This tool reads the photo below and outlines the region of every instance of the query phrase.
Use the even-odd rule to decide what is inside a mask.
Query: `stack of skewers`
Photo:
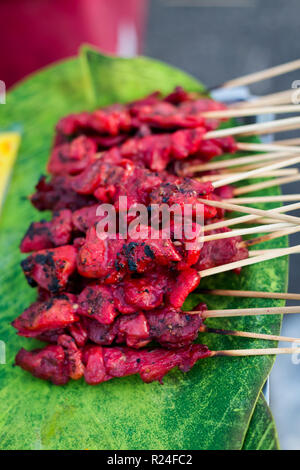
[[[295,349],[287,348],[211,351],[206,346],[194,342],[200,332],[205,332],[271,340],[297,341],[297,339],[256,333],[212,329],[205,326],[205,318],[286,313],[300,313],[300,307],[230,310],[208,310],[204,303],[189,311],[183,311],[183,304],[190,293],[198,289],[201,278],[232,270],[238,275],[242,267],[299,252],[300,246],[274,250],[249,250],[253,245],[300,231],[300,219],[286,213],[300,208],[300,194],[288,196],[243,197],[249,192],[300,180],[298,169],[292,167],[300,162],[300,148],[297,141],[276,143],[271,145],[238,142],[234,136],[256,135],[300,128],[300,117],[276,120],[266,123],[217,129],[221,122],[235,117],[271,113],[278,114],[300,112],[300,106],[290,104],[291,93],[272,95],[256,102],[226,108],[222,103],[177,88],[165,98],[158,92],[138,101],[65,117],[59,121],[48,167],[51,179],[41,178],[30,201],[39,210],[52,210],[52,220],[32,223],[21,243],[21,251],[30,255],[21,262],[28,284],[37,288],[37,300],[12,322],[19,335],[36,338],[49,343],[46,347],[33,351],[19,350],[15,363],[38,377],[59,385],[83,377],[91,385],[115,378],[138,373],[145,382],[160,381],[167,372],[175,367],[187,372],[200,358],[221,355],[233,356],[290,353]],[[204,224],[201,245],[188,249],[189,239],[175,237],[176,223],[172,221],[169,237],[163,236],[164,229],[159,225],[154,238],[147,223],[139,226],[140,238],[123,237],[119,226],[115,237],[100,237],[98,227],[105,216],[98,211],[100,204],[110,204],[119,215],[125,210],[120,201],[127,196],[126,226],[132,221],[127,206],[137,209],[142,205],[148,209],[150,225],[152,206],[161,205],[184,207],[189,203],[195,212],[196,205],[203,205]],[[246,84],[300,67],[296,62],[222,85],[231,86]],[[214,290],[213,294],[300,300],[300,295],[238,291]],[[267,211],[254,208],[251,203],[299,201]],[[273,179],[237,187],[233,184],[261,176]],[[232,158],[214,162],[213,158],[229,153]],[[243,241],[242,235],[265,234]],[[231,211],[245,214],[237,217],[227,218]],[[241,224],[253,224],[245,228],[229,228]],[[197,229],[197,222],[192,218],[192,226]]]

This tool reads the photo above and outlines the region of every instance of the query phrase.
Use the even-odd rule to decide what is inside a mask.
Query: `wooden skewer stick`
[[[214,111],[207,111],[200,114],[205,118],[220,119],[249,116],[269,114],[299,113],[300,111],[300,105],[291,104],[292,105],[263,106],[259,107],[255,107],[240,109],[229,109]]]
[[[294,176],[290,176],[286,177],[278,178],[271,180],[244,186],[238,188],[234,188],[233,192],[235,196],[237,196],[248,193],[257,191],[263,189],[275,186],[279,186],[290,183],[295,182],[300,180],[300,175],[296,175]]]
[[[262,71],[253,73],[234,79],[228,81],[216,88],[229,88],[248,85],[271,78],[277,76],[291,72],[300,68],[300,59],[293,61],[277,66],[266,69]]]
[[[290,146],[288,145],[295,146],[300,145],[300,138],[292,138],[290,139],[276,140],[276,144],[282,146]]]
[[[190,165],[183,168],[188,172],[196,172],[227,168],[237,166],[243,165],[248,163],[265,162],[263,161],[274,160],[288,156],[290,157],[293,152],[285,151],[280,152],[279,151],[267,153],[257,154],[225,160],[196,165]],[[300,153],[300,147],[297,152]]]
[[[276,335],[256,333],[252,332],[240,331],[220,329],[213,328],[202,325],[200,332],[216,334],[230,336],[247,338],[260,339],[270,341],[279,341],[296,343],[300,342],[300,338],[291,337],[287,337]],[[299,351],[300,353],[300,348]]]
[[[292,247],[282,249],[277,253],[270,253],[253,257],[230,263],[204,270],[199,272],[199,274],[202,278],[213,275],[232,270],[238,268],[251,265],[260,262],[266,261],[298,252],[300,245]]]
[[[198,201],[204,204],[223,209],[231,211],[241,212],[243,213],[256,215],[264,217],[269,217],[270,216],[275,219],[286,222],[299,225],[300,222],[300,218],[279,213],[273,209],[272,212],[250,207],[243,206],[219,201],[208,200],[199,198]]]
[[[269,171],[263,174],[264,179],[265,178],[270,178],[284,176],[289,176],[299,174],[299,173],[298,169],[294,168],[291,169],[289,168],[286,169]],[[222,174],[213,174],[199,177],[195,178],[197,181],[204,182],[211,182],[218,181],[224,178],[224,174],[227,177],[239,174],[242,174],[239,172],[228,173],[226,172],[222,172]],[[255,179],[258,177],[255,175],[251,175],[246,179]],[[261,168],[261,166],[255,166],[255,168]]]
[[[241,242],[241,246],[248,247],[253,246],[258,244],[285,236],[290,235],[294,233],[296,233],[300,231],[300,226],[296,226],[288,228],[284,230],[275,231],[272,233],[258,237],[248,240],[243,240],[243,242]]]
[[[296,128],[300,127],[300,117],[293,117],[291,118],[283,119],[260,123],[250,124],[249,125],[237,126],[230,128],[221,129],[213,131],[207,132],[203,137],[203,139],[208,139],[217,138],[235,135],[244,134],[250,135],[255,134],[259,135],[259,134],[265,131],[271,132],[273,133],[283,128],[293,126]]]
[[[258,107],[265,106],[271,106],[278,105],[291,104],[293,95],[295,92],[295,88],[275,93],[264,95],[250,101],[245,101],[229,105],[229,109],[238,109]]]
[[[237,217],[223,221],[218,222],[213,224],[206,225],[202,228],[204,232],[214,230],[220,228],[227,227],[253,221],[257,219],[257,215],[250,214],[245,216]],[[290,204],[285,206],[281,206],[271,210],[266,211],[265,216],[261,219],[264,219],[267,215],[267,222],[270,223],[268,217],[271,217],[273,214],[287,212],[295,210],[300,209],[300,203],[296,203],[294,204]]]
[[[286,159],[285,161],[281,161],[273,163],[274,164],[269,165],[245,172],[239,173],[230,177],[228,177],[213,183],[214,189],[225,185],[231,184],[238,181],[249,178],[249,176],[257,176],[262,175],[266,172],[294,165],[300,162],[300,156],[295,156],[292,158]]]
[[[231,198],[225,199],[230,203],[254,204],[260,203],[275,202],[277,202],[300,201],[300,194],[287,194],[289,195],[271,196],[253,197],[235,198]]]
[[[281,133],[290,131],[294,130],[298,130],[299,128],[298,124],[294,123],[296,124],[284,125],[275,129],[270,132],[269,128],[268,130],[267,128],[262,130],[257,133],[257,135],[268,135],[276,133]],[[246,133],[242,135],[247,136],[255,135],[255,132],[251,132],[253,131],[249,132],[246,132]]]
[[[289,227],[290,228],[295,229],[295,226],[291,226],[291,224],[283,223],[277,223],[275,224],[261,225],[254,227],[235,230],[228,232],[219,233],[203,236],[202,240],[203,243],[214,240],[217,240],[231,238],[239,236],[252,234],[257,233],[263,233],[274,232],[278,233],[280,229]],[[300,230],[300,226],[299,224],[298,230]]]
[[[240,173],[260,168],[265,168],[266,166],[266,162],[259,162],[261,163],[256,163],[235,167],[234,167],[230,169],[221,170],[222,174],[227,177],[229,174]],[[274,170],[266,172],[271,178],[275,173],[276,177],[280,171],[284,171],[285,175],[289,175],[299,173],[299,170],[295,168],[291,169],[288,169],[288,173],[285,168],[285,170]],[[296,155],[295,154],[291,154],[285,157],[286,158],[280,157],[274,160],[274,161],[279,162],[284,162]]]
[[[275,144],[253,143],[241,142],[237,142],[237,146],[238,150],[244,151],[265,152],[280,152],[285,151],[290,152],[288,151],[298,153],[299,151],[299,146],[295,145],[280,145],[276,142]],[[255,155],[252,156],[255,157]]]
[[[261,250],[253,250],[248,252],[250,258],[251,257],[252,257],[265,254],[274,253],[280,253],[278,252],[282,249],[267,249],[263,250],[263,249]],[[300,253],[300,247],[299,250],[294,253]]]
[[[288,306],[286,307],[273,307],[253,308],[231,309],[214,310],[198,311],[186,311],[185,314],[197,314],[201,313],[203,319],[212,318],[219,318],[236,317],[247,316],[266,315],[289,314],[300,314],[300,306]]]
[[[211,290],[207,289],[203,289],[205,290],[198,291],[202,294],[222,296],[228,296],[248,298],[263,298],[270,299],[293,300],[300,300],[300,294],[294,293],[283,293],[271,292],[257,291],[241,290],[215,289]]]
[[[268,348],[264,349],[249,349],[231,350],[227,350],[211,351],[210,357],[223,356],[235,357],[246,356],[269,355],[286,354],[290,354],[299,353],[299,348]]]

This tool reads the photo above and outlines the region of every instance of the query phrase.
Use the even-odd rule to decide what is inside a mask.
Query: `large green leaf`
[[[243,450],[279,450],[279,445],[277,432],[273,417],[264,397],[262,393],[259,396],[245,439],[243,446]]]
[[[0,448],[5,449],[29,449],[33,448],[62,449],[241,449],[258,395],[273,363],[273,357],[233,358],[217,358],[203,360],[187,375],[174,371],[166,377],[164,387],[156,383],[146,385],[137,377],[117,379],[95,387],[88,386],[81,381],[57,387],[34,378],[18,368],[12,368],[14,357],[20,347],[33,348],[38,342],[18,337],[9,323],[34,299],[34,292],[27,286],[19,267],[20,256],[18,244],[29,222],[41,218],[24,197],[30,193],[47,160],[55,123],[60,116],[70,112],[93,107],[92,95],[101,104],[112,102],[117,99],[129,100],[159,88],[167,92],[176,84],[182,84],[190,89],[198,89],[195,80],[172,68],[145,58],[126,61],[126,81],[123,75],[123,60],[108,58],[85,48],[80,61],[73,59],[46,69],[17,86],[8,96],[6,105],[0,108],[0,127],[6,127],[14,123],[20,124],[24,131],[21,149],[0,223],[1,237],[0,254],[1,316],[0,339],[5,341],[7,349],[7,365],[0,365]],[[230,273],[205,279],[201,285],[205,287],[220,287],[282,291],[286,290],[287,272],[287,259],[279,259],[244,269],[240,276]],[[280,327],[280,317],[275,316],[210,321],[212,325],[278,334]],[[189,301],[206,300],[210,308],[283,305],[278,301],[271,301],[196,296]],[[213,335],[202,335],[200,339],[213,349],[264,346],[264,342],[220,337]],[[287,241],[282,239],[269,243],[269,247],[284,247]],[[272,189],[268,193],[278,194],[278,189]],[[88,82],[87,77],[94,78]],[[93,92],[87,87],[91,85]]]

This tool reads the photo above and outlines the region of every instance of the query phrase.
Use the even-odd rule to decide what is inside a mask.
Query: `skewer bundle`
[[[40,210],[52,209],[54,218],[48,222],[33,222],[21,243],[21,252],[32,252],[21,264],[30,286],[38,286],[38,300],[12,323],[21,336],[38,338],[49,343],[44,349],[29,352],[22,349],[16,357],[16,363],[36,376],[60,385],[83,376],[88,383],[94,384],[138,372],[144,381],[161,380],[168,371],[177,366],[184,371],[189,370],[200,358],[221,355],[243,355],[289,353],[293,349],[281,349],[226,351],[211,351],[205,346],[193,343],[199,331],[245,337],[275,340],[281,338],[250,332],[240,332],[208,328],[203,322],[210,317],[284,313],[280,310],[208,311],[205,306],[187,313],[181,309],[187,296],[198,287],[201,278],[283,256],[299,252],[299,247],[249,254],[248,248],[254,244],[300,231],[300,218],[284,213],[299,207],[297,203],[267,211],[242,205],[263,202],[282,202],[284,198],[239,198],[244,193],[298,180],[297,170],[291,167],[300,162],[300,148],[284,143],[273,145],[238,143],[233,136],[259,134],[300,127],[300,117],[282,119],[271,122],[217,130],[220,121],[233,117],[270,113],[299,112],[299,106],[281,105],[226,110],[223,104],[190,95],[180,88],[164,99],[157,93],[125,106],[117,105],[89,113],[67,116],[58,123],[55,141],[48,165],[52,180],[41,179],[30,201]],[[147,225],[140,228],[144,235],[137,241],[131,236],[100,239],[95,226],[104,218],[96,212],[100,203],[110,203],[121,214],[120,197],[127,195],[131,205],[176,204],[183,208],[185,204],[203,204],[205,220],[203,246],[188,251],[186,239],[175,240],[175,224],[168,238],[161,239],[162,228],[157,229],[159,237],[152,239]],[[232,184],[261,176],[278,177],[274,180],[236,188]],[[247,215],[223,221],[226,211],[236,211]],[[218,162],[209,162],[213,158],[229,152],[233,155],[231,159]],[[232,230],[228,226],[253,222],[258,226]],[[261,237],[243,241],[241,235],[269,233]],[[238,151],[261,152],[257,154],[234,157]],[[144,349],[152,340],[163,348]],[[285,200],[298,201],[300,195],[294,195]],[[297,341],[295,337],[285,341]],[[297,308],[289,313],[300,312]]]

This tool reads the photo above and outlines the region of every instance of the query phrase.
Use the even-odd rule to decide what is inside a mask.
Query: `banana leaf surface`
[[[60,117],[69,113],[89,109],[119,101],[133,100],[158,89],[168,94],[176,85],[181,85],[189,90],[206,92],[204,86],[194,78],[175,68],[148,58],[122,59],[105,56],[87,46],[82,48],[79,56],[53,65],[29,77],[14,88],[8,95],[6,105],[0,107],[0,128],[7,128],[14,124],[22,127],[23,136],[20,150],[0,222],[0,290],[0,308],[1,312],[0,339],[6,345],[6,364],[0,364],[0,449],[240,449],[244,446],[261,448],[265,422],[270,428],[267,438],[269,447],[276,448],[274,424],[265,404],[261,405],[260,392],[274,362],[274,357],[227,358],[223,357],[201,360],[187,375],[175,370],[167,375],[162,386],[157,383],[145,384],[136,376],[113,380],[92,388],[81,381],[58,387],[37,379],[13,365],[15,355],[20,347],[31,349],[40,345],[37,341],[18,337],[9,323],[35,299],[35,292],[28,287],[19,265],[22,257],[19,251],[19,243],[30,222],[46,217],[36,212],[27,199],[40,175],[44,172],[52,141],[55,124]],[[286,258],[279,259],[245,268],[240,275],[226,273],[203,279],[200,287],[276,291],[286,291],[288,262]],[[281,316],[258,316],[212,320],[206,323],[210,326],[278,334],[280,330]],[[282,301],[206,296],[196,293],[188,299],[186,307],[190,308],[201,300],[206,302],[209,308],[239,308],[283,305]],[[262,341],[201,334],[198,338],[212,349],[228,349],[266,346]],[[268,243],[265,247],[276,248],[287,246],[287,239],[279,239]],[[278,187],[267,190],[264,194],[280,194]],[[258,207],[271,208],[271,204]]]

